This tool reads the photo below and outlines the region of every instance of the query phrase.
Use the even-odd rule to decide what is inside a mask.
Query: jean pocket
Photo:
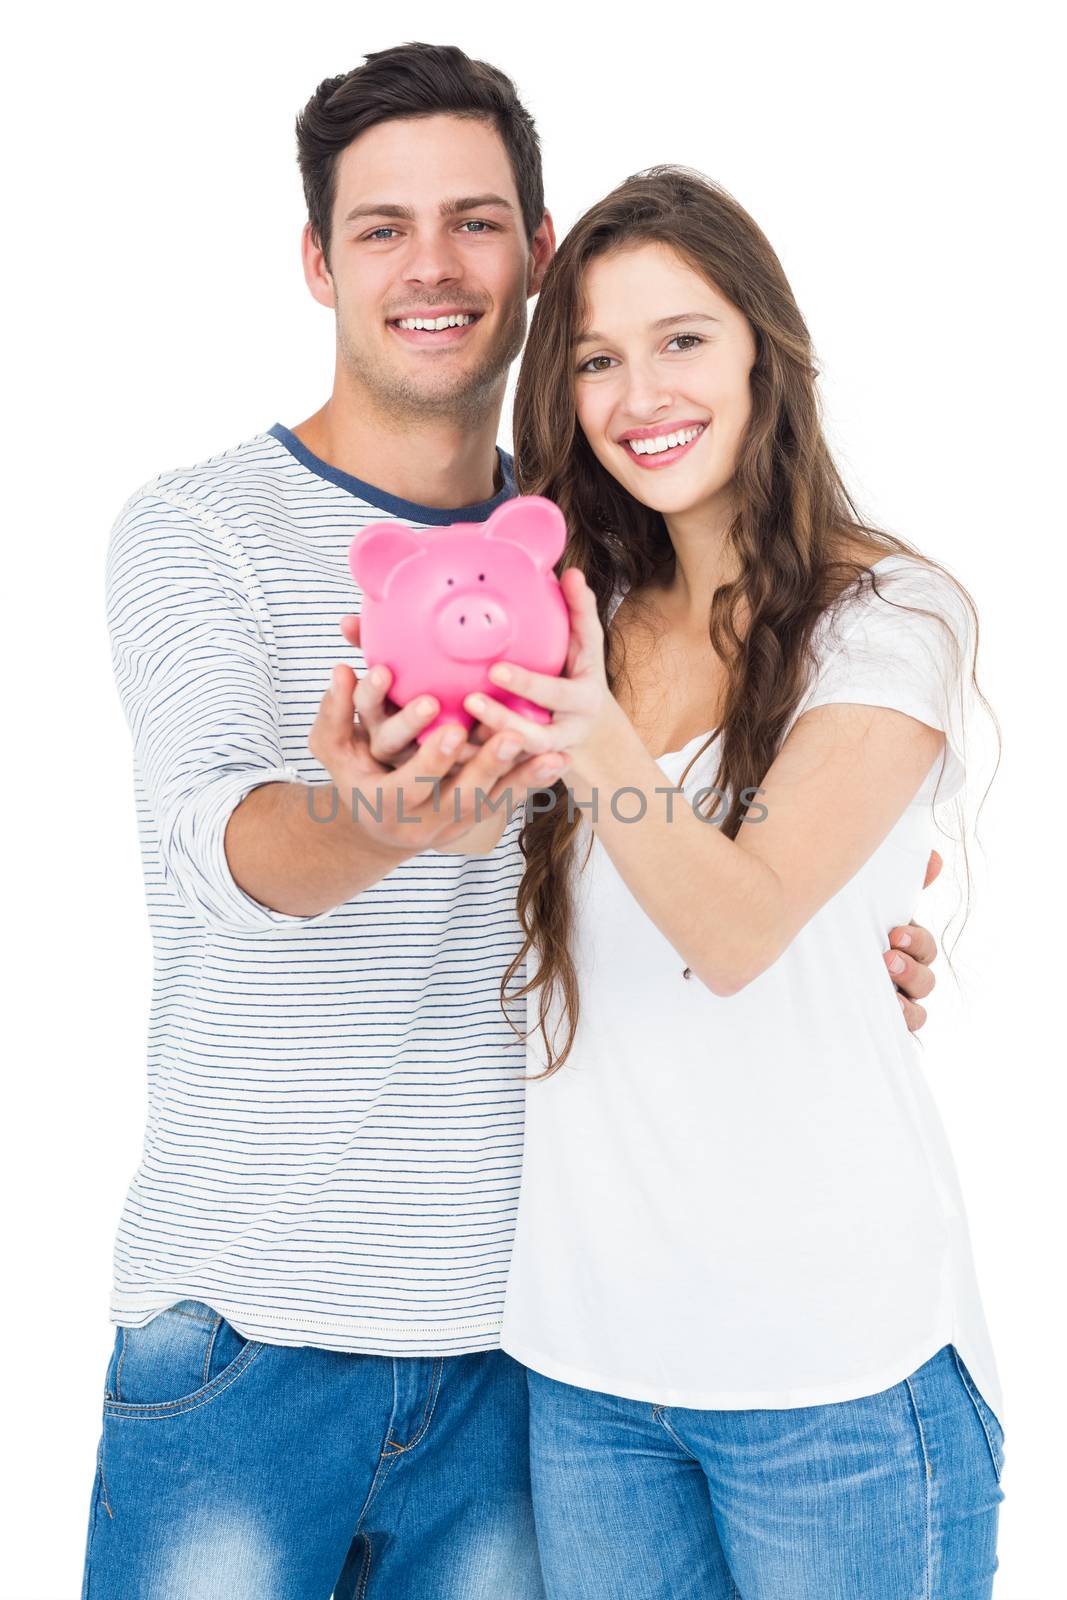
[[[954,1344],[952,1350],[960,1377],[977,1414],[987,1441],[998,1484],[1000,1483],[1004,1465],[1004,1431],[999,1421],[979,1390]]]
[[[157,1314],[142,1327],[119,1327],[107,1373],[104,1413],[110,1416],[170,1416],[209,1402],[232,1386],[265,1346],[236,1332],[223,1316],[204,1303],[186,1299]]]

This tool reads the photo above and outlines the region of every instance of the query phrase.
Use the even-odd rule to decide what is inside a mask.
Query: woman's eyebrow
[[[658,331],[680,322],[720,322],[721,319],[710,314],[693,312],[673,315],[656,320],[648,325],[651,330]],[[594,330],[589,330],[579,335],[575,340],[575,345],[606,340],[607,336]]]

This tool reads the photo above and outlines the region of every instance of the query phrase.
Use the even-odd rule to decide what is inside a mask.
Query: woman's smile
[[[628,457],[637,465],[649,469],[667,466],[684,457],[707,430],[708,424],[701,422],[672,428],[667,427],[655,432],[650,429],[633,429],[622,435],[618,441]]]

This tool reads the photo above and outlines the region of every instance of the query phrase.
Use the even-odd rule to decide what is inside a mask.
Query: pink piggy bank
[[[568,607],[553,568],[562,553],[566,534],[564,515],[550,499],[527,495],[504,502],[484,523],[451,525],[419,532],[396,522],[371,523],[351,541],[348,564],[363,593],[360,638],[368,668],[384,663],[394,674],[388,697],[401,707],[422,693],[432,694],[441,703],[438,715],[417,737],[420,744],[442,723],[453,720],[469,730],[475,720],[462,704],[467,695],[481,691],[535,722],[550,722],[550,712],[490,682],[487,671],[502,658],[542,674],[557,676],[565,663],[570,635]]]

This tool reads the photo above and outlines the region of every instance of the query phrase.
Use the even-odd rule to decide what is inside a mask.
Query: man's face
[[[382,123],[356,138],[339,156],[328,277],[318,283],[336,309],[339,358],[356,384],[370,391],[377,408],[394,417],[434,414],[474,422],[500,400],[509,366],[521,350],[526,331],[528,295],[538,290],[553,249],[552,226],[547,214],[531,246],[527,242],[510,162],[502,140],[490,124],[474,119],[443,115]],[[447,317],[455,324],[437,331],[400,325]]]

